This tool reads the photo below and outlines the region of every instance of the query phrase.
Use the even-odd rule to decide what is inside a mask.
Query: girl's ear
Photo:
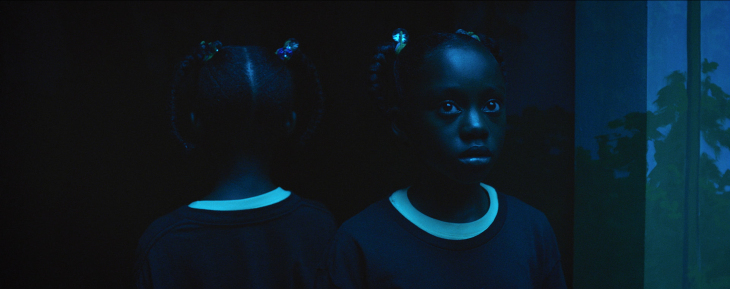
[[[288,115],[285,125],[286,130],[286,134],[287,136],[291,135],[294,131],[296,127],[296,113],[295,111],[291,111],[291,114]]]
[[[200,118],[193,112],[190,113],[190,118],[192,130],[196,133],[200,133],[199,132],[201,129],[201,125]]]
[[[399,127],[400,126],[394,121],[391,123],[391,127],[393,132],[397,138],[405,143],[407,143],[407,137]]]
[[[204,129],[199,115],[194,112],[190,112],[189,123],[184,125],[190,129],[185,129],[186,133],[185,141],[186,145],[192,145],[193,148],[198,143],[202,137],[203,131]]]
[[[403,131],[402,126],[401,116],[398,110],[394,108],[390,112],[392,121],[391,122],[391,129],[394,134],[398,139],[407,144],[408,143],[408,139],[405,132]]]

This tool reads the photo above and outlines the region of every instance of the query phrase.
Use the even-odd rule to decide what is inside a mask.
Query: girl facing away
[[[409,187],[398,190],[389,197],[374,204],[344,223],[337,232],[318,280],[323,288],[566,288],[556,238],[544,214],[515,198],[498,192],[489,185],[481,183],[499,154],[504,140],[506,124],[504,101],[506,97],[503,63],[499,50],[491,39],[461,30],[456,33],[434,33],[409,42],[404,29],[398,29],[392,34],[395,42],[379,47],[371,69],[371,92],[390,118],[393,132],[422,162],[419,179]]]
[[[135,271],[137,288],[313,288],[316,269],[336,229],[333,217],[321,204],[302,198],[274,184],[271,177],[272,160],[277,153],[307,139],[320,118],[323,101],[321,88],[314,65],[298,50],[298,43],[291,38],[282,49],[276,50],[252,46],[221,46],[220,42],[202,43],[179,64],[173,83],[171,105],[173,129],[187,149],[198,150],[217,167],[217,183],[214,189],[200,200],[180,208],[158,219],[151,224],[139,241]]]

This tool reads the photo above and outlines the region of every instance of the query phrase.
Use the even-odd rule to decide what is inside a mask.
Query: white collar
[[[190,208],[217,211],[227,211],[246,210],[259,208],[275,204],[285,199],[290,196],[290,192],[279,187],[271,191],[257,196],[243,199],[231,200],[207,200],[195,201],[188,205]]]
[[[494,220],[497,214],[498,208],[498,198],[495,189],[483,183],[481,185],[487,192],[490,200],[490,204],[487,213],[476,221],[465,223],[453,223],[441,221],[430,217],[417,210],[410,202],[407,195],[408,188],[402,189],[395,192],[391,195],[389,199],[398,212],[400,212],[403,216],[417,227],[434,236],[445,239],[454,240],[465,240],[476,236],[487,230]]]

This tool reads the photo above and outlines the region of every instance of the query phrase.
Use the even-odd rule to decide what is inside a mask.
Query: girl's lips
[[[491,151],[485,146],[473,146],[459,155],[458,157],[461,162],[468,165],[473,166],[482,166],[486,165],[491,161],[492,155]]]
[[[479,166],[485,165],[489,163],[491,161],[491,157],[462,157],[464,158],[459,158],[460,161],[468,165]]]
[[[485,146],[474,146],[463,152],[457,156],[461,159],[468,158],[491,158],[492,154],[490,150]]]

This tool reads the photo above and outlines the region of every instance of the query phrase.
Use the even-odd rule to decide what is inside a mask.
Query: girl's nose
[[[466,139],[486,139],[489,134],[487,124],[486,114],[480,110],[475,108],[467,110],[466,114],[465,114],[460,127],[460,134],[461,138]]]

